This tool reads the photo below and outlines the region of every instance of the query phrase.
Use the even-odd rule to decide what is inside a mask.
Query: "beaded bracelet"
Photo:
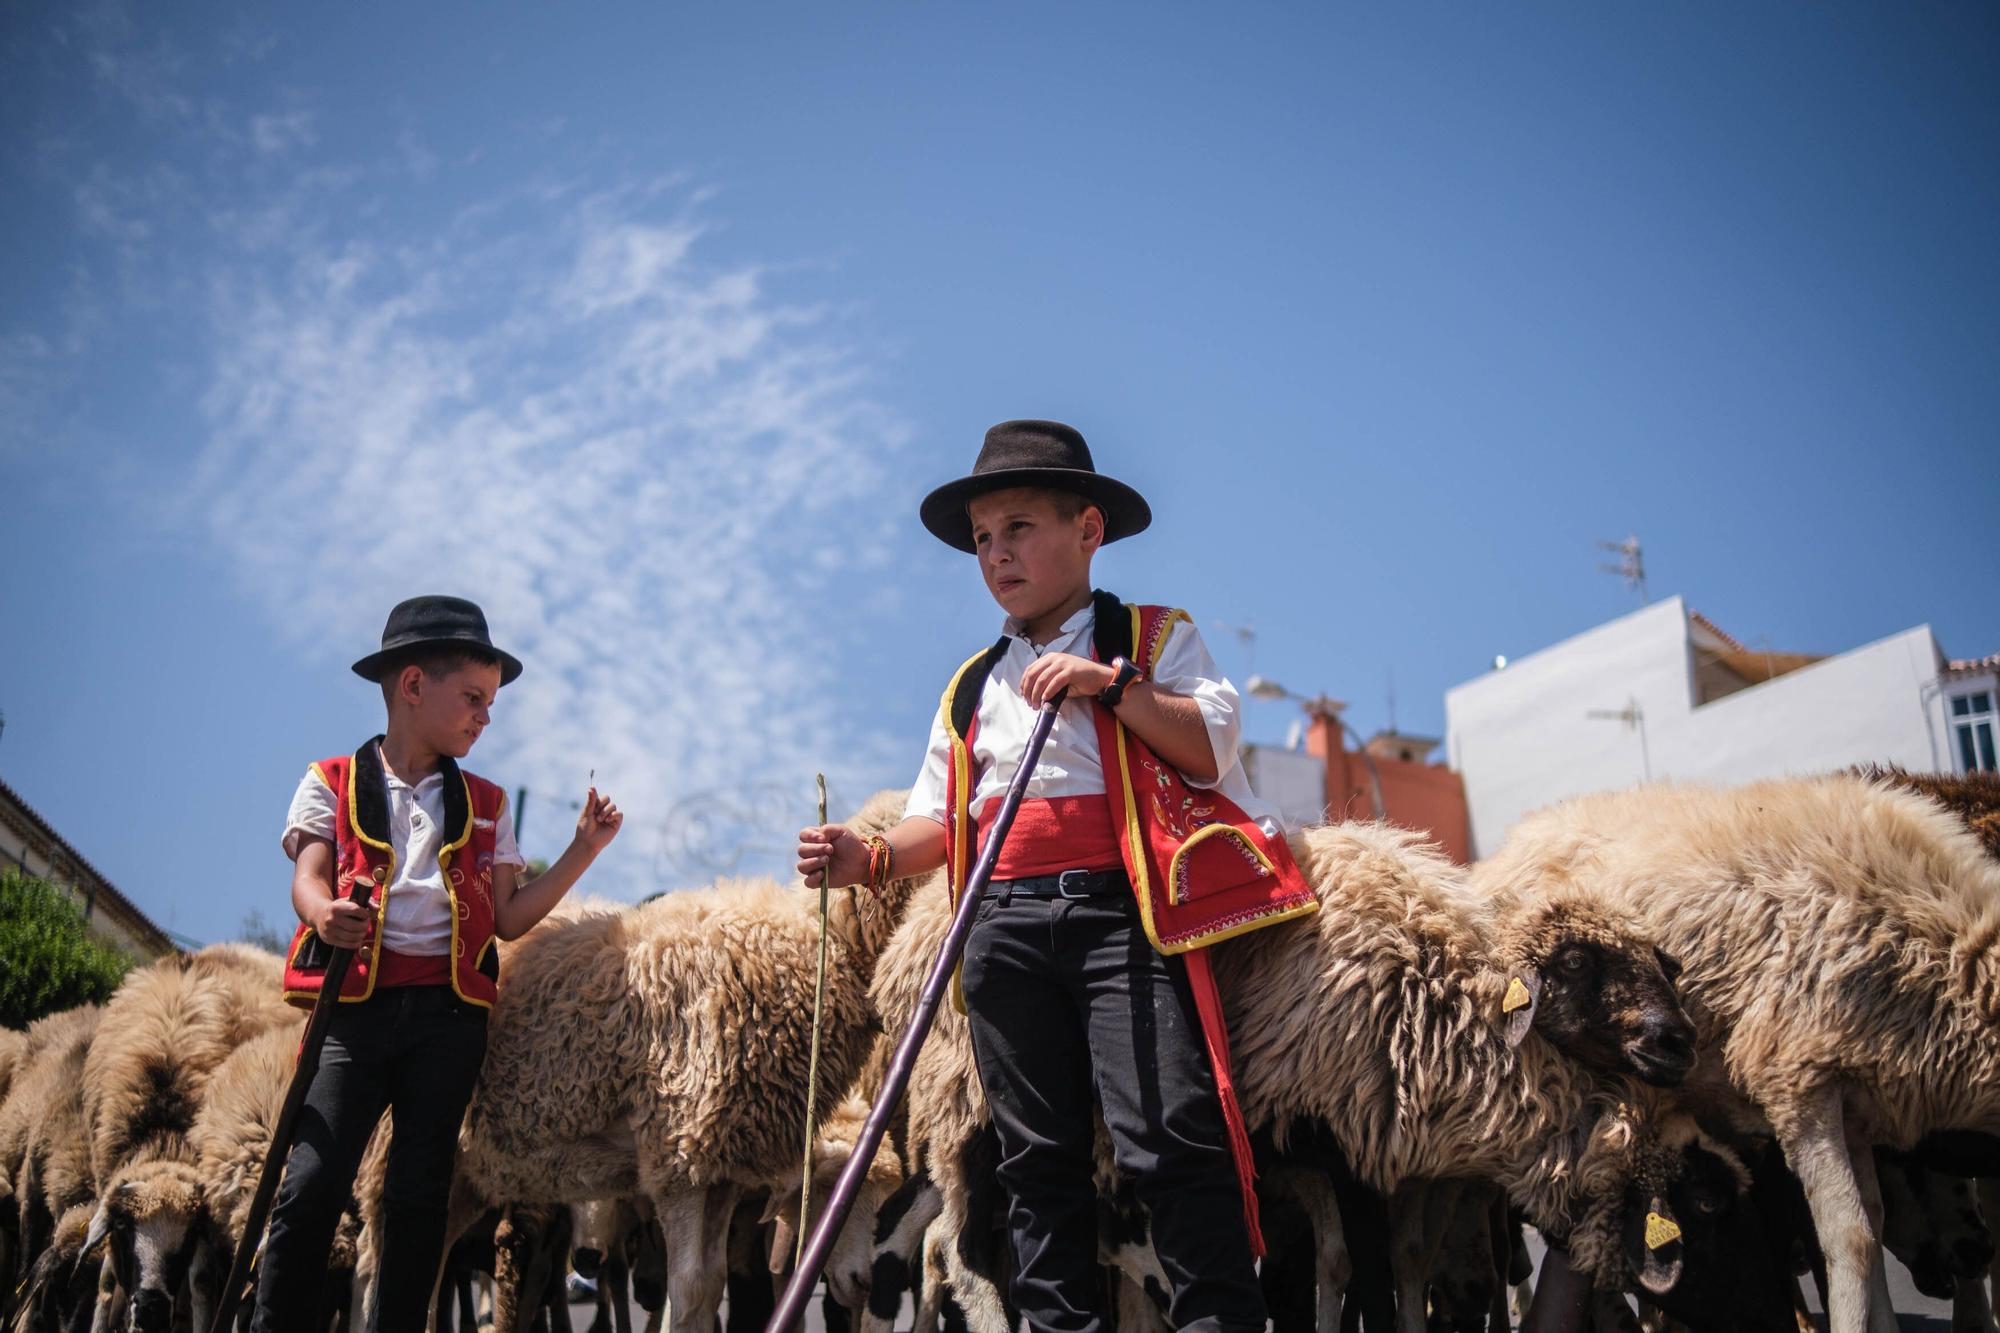
[[[879,891],[885,887],[892,877],[894,848],[882,834],[871,834],[866,840],[868,851],[868,861],[865,883],[870,890]]]

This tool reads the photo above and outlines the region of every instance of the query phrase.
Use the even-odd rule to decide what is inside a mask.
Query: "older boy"
[[[973,925],[961,977],[975,1055],[998,1137],[1015,1267],[1011,1295],[1032,1329],[1101,1333],[1091,1149],[1093,1105],[1100,1109],[1121,1170],[1151,1214],[1154,1246],[1172,1285],[1170,1319],[1177,1328],[1256,1329],[1266,1320],[1252,1262],[1259,1247],[1247,1140],[1228,1079],[1226,1034],[1204,945],[1315,909],[1269,810],[1252,795],[1238,760],[1237,692],[1214,666],[1189,618],[1162,607],[1127,606],[1091,587],[1090,564],[1099,546],[1145,529],[1151,512],[1136,490],[1097,473],[1081,434],[1059,422],[1015,420],[989,430],[972,475],[933,491],[920,511],[927,529],[951,546],[975,554],[988,590],[1008,614],[1002,640],[966,663],[947,688],[903,822],[867,842],[834,825],[801,832],[799,871],[837,883],[874,883],[948,864],[953,894],[961,891],[1042,703],[1068,690]]]
[[[521,936],[552,909],[620,828],[621,812],[591,788],[570,846],[546,872],[524,883],[503,789],[458,767],[488,723],[497,690],[520,675],[521,663],[491,644],[481,609],[464,599],[428,595],[400,603],[389,615],[380,650],[353,664],[356,674],[380,684],[387,711],[387,731],[353,752],[310,765],[294,796],[283,845],[296,864],[290,896],[301,923],[287,957],[286,998],[309,1004],[317,995],[331,948],[356,949],[288,1161],[260,1266],[253,1331],[281,1333],[312,1327],[321,1306],[327,1253],[364,1149],[385,1107],[394,1112],[385,1186],[377,1328],[383,1333],[422,1330],[439,1262],[459,1126],[480,1068],[499,970],[495,941]],[[363,902],[348,896],[357,881],[374,887]]]

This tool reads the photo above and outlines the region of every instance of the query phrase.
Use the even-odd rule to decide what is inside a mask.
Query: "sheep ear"
[[[794,1220],[800,1199],[800,1193],[796,1188],[769,1195],[759,1219],[759,1224],[772,1226],[767,1257],[769,1271],[775,1275],[783,1272],[790,1261],[795,1244],[796,1233]]]
[[[105,1241],[109,1228],[109,1201],[108,1197],[99,1203],[90,1223],[83,1246],[79,1253],[79,1259],[88,1257]]]
[[[1683,1267],[1683,1238],[1681,1228],[1673,1218],[1668,1204],[1659,1196],[1654,1196],[1642,1218],[1634,1215],[1627,1227],[1627,1258],[1642,1288],[1655,1295],[1664,1295],[1673,1290],[1681,1275]]]
[[[1683,965],[1678,958],[1656,945],[1654,949],[1658,963],[1669,983],[1676,983],[1683,972]]]
[[[787,1215],[774,1219],[768,1263],[769,1271],[774,1275],[782,1274],[790,1263],[793,1255],[796,1234],[791,1218]]]
[[[1518,1046],[1531,1029],[1542,989],[1540,970],[1530,967],[1521,970],[1509,979],[1502,1002],[1506,1044],[1511,1048]]]

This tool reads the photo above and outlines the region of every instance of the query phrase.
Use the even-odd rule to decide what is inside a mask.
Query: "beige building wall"
[[[176,950],[170,938],[59,835],[5,783],[0,781],[0,864],[19,867],[26,873],[49,880],[66,888],[84,911],[91,930],[101,939],[142,962]]]

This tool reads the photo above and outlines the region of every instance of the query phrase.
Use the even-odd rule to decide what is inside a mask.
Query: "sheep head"
[[[1579,1171],[1583,1201],[1578,1223],[1569,1236],[1572,1260],[1600,1289],[1636,1292],[1688,1326],[1744,1333],[1794,1333],[1790,1274],[1752,1185],[1752,1177],[1739,1153],[1680,1109],[1638,1111],[1623,1103],[1607,1120],[1623,1120],[1618,1143]]]
[[[84,1243],[93,1216],[93,1205],[85,1203],[72,1206],[56,1221],[49,1244],[36,1259],[16,1294],[21,1328],[73,1328],[80,1319],[86,1324],[99,1287],[99,1263],[84,1257]]]
[[[165,1333],[171,1323],[175,1298],[186,1280],[198,1248],[208,1240],[208,1211],[195,1164],[178,1156],[160,1156],[128,1162],[119,1169],[100,1198],[81,1249],[85,1260],[105,1244],[114,1274],[129,1298],[130,1328],[136,1333]]]
[[[1500,926],[1498,957],[1507,977],[1500,1007],[1509,1045],[1518,1045],[1531,1029],[1584,1067],[1603,1073],[1631,1073],[1657,1086],[1678,1086],[1695,1065],[1696,1032],[1674,985],[1680,966],[1635,924],[1578,894],[1559,891],[1523,899],[1507,913]]]
[[[872,1160],[822,1272],[835,1301],[853,1313],[865,1311],[873,1280],[876,1222],[884,1204],[903,1182],[901,1160],[885,1139]],[[869,1109],[865,1103],[850,1097],[838,1108],[815,1140],[813,1176],[814,1221],[853,1153]],[[771,1223],[769,1264],[772,1274],[781,1273],[791,1261],[797,1241],[800,1201],[800,1189],[796,1182],[772,1190],[759,1223]]]

